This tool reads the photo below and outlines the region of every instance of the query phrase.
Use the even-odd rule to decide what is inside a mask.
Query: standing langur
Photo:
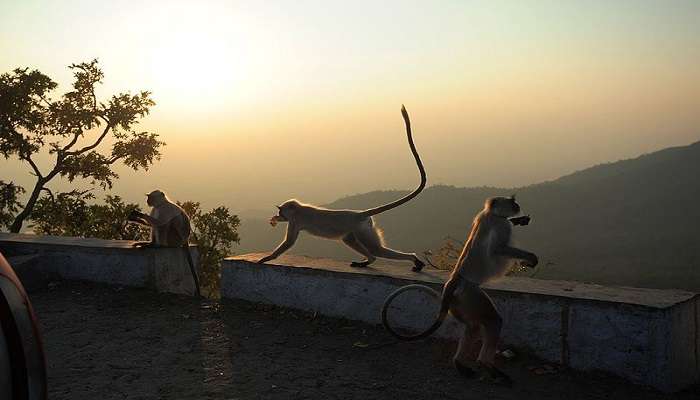
[[[454,358],[454,366],[462,376],[473,377],[476,371],[467,366],[469,351],[480,333],[482,344],[476,363],[477,367],[496,383],[509,385],[513,382],[507,375],[495,367],[494,361],[502,327],[502,318],[490,298],[481,287],[482,284],[503,277],[514,261],[519,260],[529,268],[538,265],[538,257],[530,252],[516,248],[511,245],[512,225],[528,225],[530,216],[511,218],[520,213],[520,207],[513,196],[488,198],[483,210],[475,217],[466,243],[450,277],[444,286],[441,299],[441,308],[437,319],[426,331],[412,336],[401,335],[389,326],[387,318],[387,309],[392,299],[404,291],[421,285],[410,285],[399,289],[388,297],[382,310],[382,320],[384,325],[391,334],[402,340],[415,340],[424,338],[430,335],[440,327],[449,311],[454,317],[466,326]]]
[[[184,210],[168,198],[165,193],[159,190],[155,190],[147,194],[147,203],[151,208],[150,215],[145,214],[134,210],[128,217],[128,222],[134,223],[150,227],[151,231],[151,242],[138,242],[133,245],[136,247],[180,247],[184,250],[192,275],[195,285],[196,295],[200,295],[199,282],[191,255],[189,249],[189,239],[191,232],[190,218]]]
[[[300,231],[306,231],[313,235],[329,239],[341,240],[350,248],[367,258],[362,261],[351,262],[351,267],[366,267],[375,261],[377,257],[391,259],[412,261],[414,265],[412,270],[419,273],[425,265],[414,253],[400,252],[386,247],[381,231],[375,226],[373,216],[397,207],[409,201],[415,197],[424,189],[426,182],[426,174],[418,153],[413,142],[409,116],[403,105],[401,111],[405,124],[409,146],[414,157],[420,173],[421,181],[419,185],[414,191],[400,199],[390,203],[363,211],[347,210],[333,210],[302,203],[296,200],[289,200],[278,207],[278,215],[273,216],[270,220],[270,224],[274,226],[279,222],[288,222],[287,230],[285,239],[271,254],[260,259],[258,263],[263,263],[276,258],[294,245]]]

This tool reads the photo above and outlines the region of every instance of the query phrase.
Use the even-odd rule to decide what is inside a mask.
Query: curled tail
[[[381,213],[399,206],[409,201],[418,195],[425,187],[427,180],[425,170],[419,155],[413,141],[409,116],[403,104],[401,111],[405,123],[408,141],[412,153],[414,157],[421,176],[421,181],[418,187],[414,191],[400,199],[390,203],[370,209],[361,212],[363,215],[369,217]]]
[[[446,290],[442,298],[439,293],[433,289],[427,286],[418,284],[412,284],[399,288],[388,296],[383,305],[381,312],[381,317],[382,323],[386,330],[393,336],[402,341],[412,341],[426,338],[438,330],[444,321],[449,310],[449,300],[454,289],[447,287],[452,290],[449,292]],[[402,293],[406,291],[415,289],[423,291],[436,298],[441,298],[441,308],[435,321],[429,328],[422,332],[414,335],[403,335],[392,328],[389,323],[387,314],[388,308],[393,299]]]

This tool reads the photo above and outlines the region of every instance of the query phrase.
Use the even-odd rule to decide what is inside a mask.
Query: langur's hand
[[[539,261],[537,256],[533,253],[530,253],[527,258],[523,259],[522,264],[527,267],[532,268],[533,268],[538,265]]]
[[[136,210],[132,210],[127,217],[127,220],[133,221],[137,221],[138,220],[142,217],[143,214],[140,212]]]
[[[524,226],[528,225],[531,219],[532,218],[528,215],[519,217],[511,218],[510,217],[510,222],[515,226],[519,225]]]

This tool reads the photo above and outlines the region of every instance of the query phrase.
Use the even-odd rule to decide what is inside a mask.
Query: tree
[[[118,160],[135,170],[147,170],[154,161],[160,159],[160,148],[165,144],[157,140],[158,134],[131,130],[148,112],[155,104],[146,90],[137,94],[123,93],[113,96],[105,103],[98,100],[95,92],[96,86],[102,82],[104,76],[96,59],[90,62],[70,65],[74,78],[71,91],[54,100],[49,96],[58,85],[38,70],[19,69],[0,75],[0,153],[6,158],[15,157],[28,165],[36,181],[22,210],[15,217],[10,226],[10,232],[19,232],[25,220],[31,215],[43,188],[56,176],[65,177],[71,182],[78,178],[91,180],[91,184],[98,185],[104,189],[112,187],[113,180],[119,178],[112,168]],[[35,161],[36,155],[46,148],[55,160],[49,171],[42,172]],[[104,154],[98,151],[108,137],[113,143],[109,151]]]

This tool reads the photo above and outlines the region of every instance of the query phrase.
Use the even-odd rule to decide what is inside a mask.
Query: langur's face
[[[288,221],[288,217],[285,215],[286,211],[287,211],[283,203],[283,205],[277,206],[278,210],[278,215],[276,216],[276,220],[279,221],[285,222]]]
[[[163,193],[158,191],[155,191],[148,194],[147,195],[147,205],[151,207],[155,207],[163,202],[165,198]]]
[[[491,203],[491,209],[494,214],[507,218],[515,216],[520,213],[521,209],[519,205],[516,201],[514,196],[509,197],[498,197],[493,199]]]
[[[283,221],[281,222],[289,221],[289,219],[293,218],[295,213],[299,207],[299,203],[293,200],[289,200],[291,201],[287,201],[281,205],[277,206],[278,210],[278,214],[276,217],[277,221]]]

